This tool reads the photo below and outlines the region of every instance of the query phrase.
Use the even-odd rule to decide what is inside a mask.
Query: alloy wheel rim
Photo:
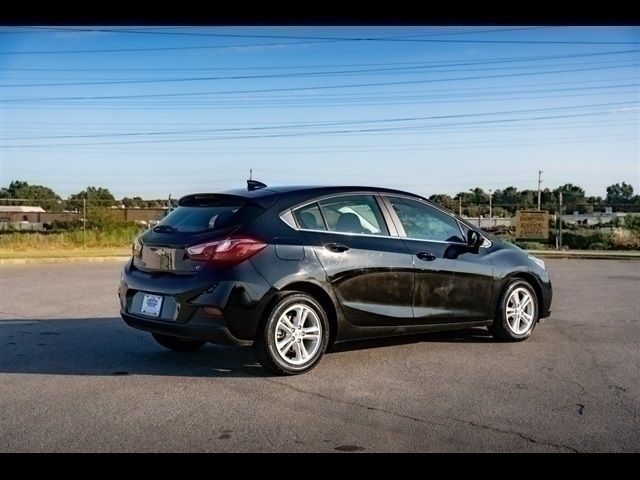
[[[320,347],[322,331],[321,323],[317,314],[313,309],[306,305],[301,303],[297,303],[290,306],[281,314],[276,325],[275,332],[275,349],[282,360],[291,365],[300,365],[305,363],[315,356]]]
[[[510,329],[514,334],[521,335],[527,332],[532,326],[535,314],[535,303],[532,295],[526,288],[516,288],[509,296],[506,307],[506,317],[507,323]]]

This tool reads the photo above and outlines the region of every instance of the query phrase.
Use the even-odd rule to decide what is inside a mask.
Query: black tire
[[[152,333],[153,338],[162,346],[168,349],[176,351],[194,351],[200,348],[208,342],[205,341],[185,338],[157,333]]]
[[[522,279],[515,279],[507,284],[499,299],[493,324],[487,327],[489,331],[496,340],[514,342],[525,340],[530,336],[538,321],[539,316],[537,296],[535,290],[530,283]],[[508,299],[513,292],[518,288],[522,288],[528,291],[533,300],[533,320],[528,328],[525,332],[519,334],[513,331],[508,322],[506,312]]]
[[[329,323],[326,313],[319,302],[306,293],[294,291],[280,293],[270,307],[265,312],[253,345],[254,352],[260,364],[267,370],[278,375],[295,375],[307,372],[316,366],[319,362],[326,350],[329,339]],[[320,343],[316,352],[306,361],[298,366],[287,362],[281,357],[276,348],[276,327],[279,319],[286,310],[296,304],[302,304],[313,310],[319,320],[321,327],[319,338]]]

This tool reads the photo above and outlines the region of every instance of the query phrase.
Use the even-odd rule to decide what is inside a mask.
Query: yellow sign
[[[549,216],[548,211],[528,210],[518,210],[516,214],[516,239],[548,239],[549,233]]]

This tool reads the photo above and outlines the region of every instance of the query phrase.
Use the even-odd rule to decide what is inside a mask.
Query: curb
[[[36,264],[70,263],[89,263],[112,262],[123,262],[129,260],[130,256],[102,256],[100,257],[54,257],[30,258],[0,259],[0,265],[13,265]]]
[[[590,259],[613,260],[640,260],[640,253],[620,252],[607,252],[571,251],[551,251],[527,250],[527,252],[538,257],[554,259]]]

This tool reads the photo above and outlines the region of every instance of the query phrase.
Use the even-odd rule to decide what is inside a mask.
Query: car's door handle
[[[426,261],[432,261],[436,259],[436,255],[430,252],[419,252],[415,255],[420,259]]]
[[[332,252],[340,253],[349,250],[349,247],[346,246],[341,244],[335,243],[329,243],[324,245],[324,248]]]

